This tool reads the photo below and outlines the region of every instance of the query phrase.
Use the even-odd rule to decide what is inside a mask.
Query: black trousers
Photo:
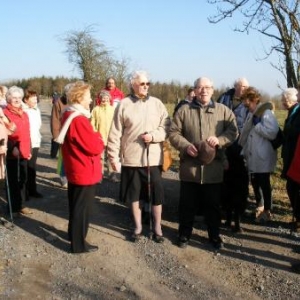
[[[271,197],[272,191],[270,180],[270,173],[251,173],[250,177],[256,201],[257,206],[261,206],[263,203],[265,211],[266,210],[270,210],[272,206],[272,201]]]
[[[27,177],[28,175],[27,182],[27,190],[29,194],[33,194],[37,192],[36,177],[36,165],[39,148],[32,148],[31,155],[32,153],[32,156],[30,160],[28,161],[27,170]]]
[[[299,184],[292,180],[288,178],[287,177],[286,188],[287,192],[292,208],[294,217],[295,217],[297,221],[300,221],[300,184]]]
[[[84,252],[86,249],[86,241],[85,241],[88,231],[89,223],[89,219],[92,207],[93,201],[95,197],[96,191],[96,184],[87,186],[77,185],[68,182],[68,190],[69,212],[69,218],[68,231],[69,237],[71,241],[71,252],[76,253]]]
[[[202,184],[181,181],[180,191],[179,210],[179,236],[183,237],[190,238],[193,230],[194,218],[197,213],[199,206],[200,206],[207,225],[208,235],[210,239],[216,239],[219,235],[219,229],[221,222],[221,193],[222,183],[212,184]]]
[[[7,171],[7,177],[8,185],[6,185],[6,192],[7,200],[9,196],[11,202],[12,208],[12,212],[19,212],[23,207],[24,201],[28,200],[27,190],[26,186],[27,180],[27,160],[21,159],[7,159],[6,163]]]
[[[60,144],[56,142],[52,139],[51,141],[51,145],[50,156],[52,158],[56,158],[57,156],[60,145]]]

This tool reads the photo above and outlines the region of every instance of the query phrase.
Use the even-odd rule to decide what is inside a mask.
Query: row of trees
[[[13,80],[4,84],[8,86],[16,85],[25,89],[31,89],[37,91],[38,94],[45,97],[52,97],[53,93],[63,94],[63,90],[65,85],[71,82],[83,79],[77,78],[55,77],[56,78],[43,76],[41,77],[36,77],[27,79],[17,80]],[[169,83],[162,83],[158,81],[151,84],[150,91],[151,95],[155,96],[162,100],[166,104],[176,104],[179,100],[184,99],[190,86],[173,81]],[[101,80],[93,90],[92,96],[96,99],[96,95],[104,86],[106,77]],[[121,90],[126,94],[129,92],[128,88],[127,81],[117,81],[117,87],[125,87]],[[214,90],[214,99],[218,99],[221,94],[230,87],[223,87]],[[278,100],[280,99],[271,99],[269,95],[262,92],[263,101]]]

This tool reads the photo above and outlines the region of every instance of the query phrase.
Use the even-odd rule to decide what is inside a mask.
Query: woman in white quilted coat
[[[261,208],[256,216],[256,222],[271,221],[272,191],[270,177],[276,166],[277,156],[276,150],[274,150],[270,141],[275,138],[279,129],[279,126],[273,111],[273,106],[271,102],[260,103],[260,94],[255,88],[250,87],[243,93],[242,97],[244,105],[250,110],[240,137],[239,143],[243,148],[242,152],[245,158],[256,200],[257,206]],[[264,207],[262,209],[262,198]]]

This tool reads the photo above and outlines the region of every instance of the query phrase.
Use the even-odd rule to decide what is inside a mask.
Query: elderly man
[[[197,79],[194,84],[195,93],[195,97],[190,105],[185,105],[175,114],[170,129],[169,138],[171,143],[180,153],[180,178],[181,184],[179,206],[179,236],[178,245],[182,248],[186,247],[191,237],[195,214],[199,205],[203,208],[203,213],[207,226],[209,240],[215,249],[220,249],[223,245],[219,232],[221,218],[220,209],[221,187],[222,189],[224,162],[224,148],[231,144],[237,137],[238,131],[234,114],[230,109],[223,105],[214,102],[211,98],[214,92],[213,83],[210,79],[203,77]]]
[[[226,213],[226,226],[230,229],[232,220],[234,220],[234,227],[231,228],[235,232],[242,232],[242,228],[240,226],[240,219],[246,208],[249,191],[249,179],[248,172],[245,165],[243,156],[241,154],[242,147],[236,141],[231,146],[226,149],[226,154],[228,162],[228,167],[224,172],[224,183],[222,197],[222,205]],[[243,93],[249,86],[248,80],[244,78],[239,78],[234,83],[234,88],[230,89],[219,97],[218,102],[223,104],[233,111],[237,121],[238,130],[240,135],[248,113],[248,109],[244,105],[241,100],[241,96]],[[255,191],[260,200],[261,198],[258,210],[263,210],[263,199],[257,187]]]
[[[162,205],[164,194],[162,183],[161,174],[163,158],[163,142],[167,136],[167,131],[170,121],[167,111],[163,103],[157,98],[153,97],[148,94],[150,83],[147,73],[143,71],[135,71],[132,76],[130,82],[131,91],[130,95],[122,100],[116,109],[108,138],[107,151],[113,169],[117,172],[122,164],[120,194],[122,202],[130,203],[132,211],[135,227],[132,237],[132,241],[138,241],[142,234],[142,201],[140,201],[140,195],[146,190],[150,199],[154,224],[153,233],[153,240],[159,243],[164,241],[161,226],[161,221]]]

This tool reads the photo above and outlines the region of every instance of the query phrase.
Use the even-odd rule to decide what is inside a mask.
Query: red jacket
[[[62,148],[62,152],[63,160],[66,176],[69,182],[78,185],[92,185],[100,181],[102,177],[101,154],[104,148],[104,143],[100,134],[94,131],[90,123],[89,119],[84,116],[77,116],[72,121],[66,135]],[[62,117],[62,126],[67,118],[72,112],[66,111]]]
[[[96,105],[100,105],[100,101],[101,103],[99,96],[101,92],[102,91],[108,91],[110,93],[111,97],[111,99],[110,103],[113,107],[114,101],[115,99],[119,99],[120,100],[124,98],[124,95],[122,91],[117,88],[116,88],[112,90],[108,89],[109,88],[104,88],[104,89],[99,92],[96,100]]]
[[[7,118],[12,122],[16,123],[16,130],[12,134],[8,136],[8,147],[7,158],[17,158],[11,155],[13,154],[11,152],[15,146],[19,149],[21,159],[28,159],[31,154],[31,145],[30,134],[29,119],[27,113],[19,109],[20,113],[18,114],[11,110],[9,104],[3,111]]]

